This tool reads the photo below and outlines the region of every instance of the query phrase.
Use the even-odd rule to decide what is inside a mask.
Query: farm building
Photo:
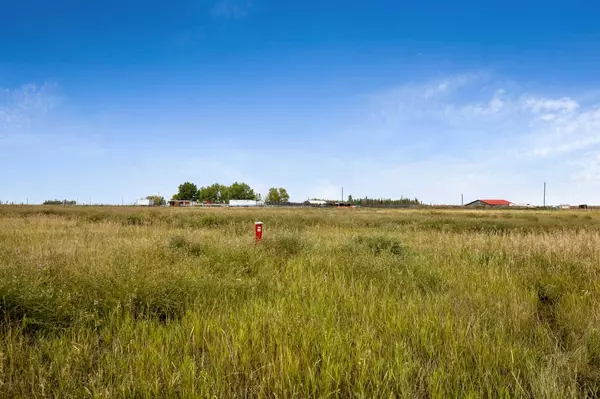
[[[306,206],[307,205],[314,206],[327,206],[328,204],[328,202],[323,200],[307,200],[309,201],[305,201]]]
[[[479,199],[466,204],[464,205],[467,207],[503,207],[512,206],[512,203],[508,201],[500,199]]]
[[[250,207],[263,206],[265,202],[253,200],[230,200],[229,203],[229,207]]]
[[[134,205],[137,206],[152,206],[154,205],[153,200],[147,199],[137,199]]]
[[[196,204],[196,202],[195,201],[187,200],[169,200],[168,202],[168,206],[175,207],[184,207],[195,206]]]

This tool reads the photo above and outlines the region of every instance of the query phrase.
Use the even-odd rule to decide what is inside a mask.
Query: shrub
[[[360,247],[366,248],[371,251],[375,256],[379,255],[383,253],[387,253],[398,256],[403,254],[403,248],[400,242],[385,236],[359,236],[354,238],[354,242]]]

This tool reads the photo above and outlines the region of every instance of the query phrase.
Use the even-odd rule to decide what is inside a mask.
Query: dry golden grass
[[[600,395],[600,285],[600,213],[578,211],[347,210],[305,209],[168,209],[4,207],[0,207],[0,395],[4,397],[435,397],[592,397]],[[265,239],[262,245],[253,244],[253,221],[265,221]]]

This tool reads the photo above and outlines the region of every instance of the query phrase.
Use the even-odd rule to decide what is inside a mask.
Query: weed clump
[[[538,321],[546,325],[555,337],[559,345],[564,348],[566,344],[566,335],[564,330],[559,322],[558,313],[558,306],[562,296],[562,293],[558,287],[553,285],[538,283],[536,288],[537,300],[537,305],[536,312]]]
[[[143,219],[140,215],[134,214],[130,215],[128,215],[125,220],[125,225],[139,226],[144,224],[144,220]]]
[[[199,256],[203,254],[204,250],[203,246],[197,242],[193,242],[189,241],[184,237],[180,235],[172,236],[169,240],[169,247],[176,250],[181,250],[186,252],[190,255],[195,256]]]
[[[270,251],[279,256],[288,257],[292,257],[297,255],[305,248],[306,244],[302,239],[294,235],[286,234],[263,240],[263,244],[266,249]]]
[[[578,373],[576,377],[581,397],[589,397],[596,398],[600,396],[600,333],[595,329],[590,335],[586,343],[587,359],[586,363]]]
[[[371,252],[376,256],[384,253],[388,253],[394,255],[399,256],[404,254],[404,248],[400,242],[385,236],[359,236],[354,238],[354,243],[359,247],[368,249]]]
[[[172,236],[169,241],[169,247],[175,249],[179,249],[184,248],[187,244],[188,246],[188,241],[183,236],[179,235],[175,236]]]

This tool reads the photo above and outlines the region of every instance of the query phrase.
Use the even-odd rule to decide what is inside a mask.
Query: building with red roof
[[[511,206],[512,204],[511,202],[501,199],[479,199],[472,202],[465,204],[465,206],[472,207],[502,207]]]

